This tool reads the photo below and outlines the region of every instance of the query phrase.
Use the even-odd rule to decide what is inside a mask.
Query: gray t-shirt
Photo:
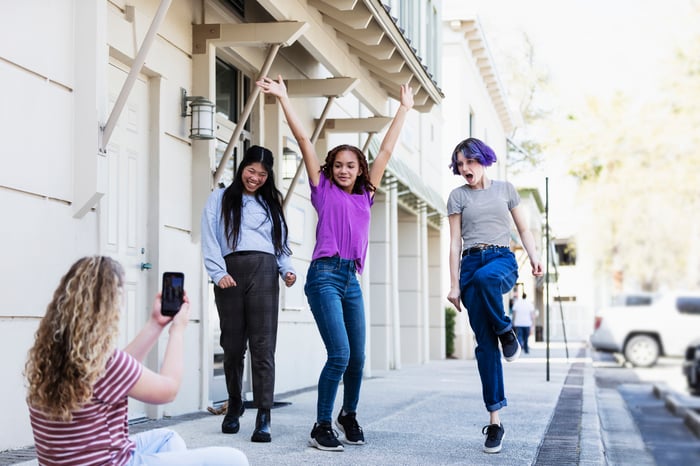
[[[461,214],[461,230],[463,250],[482,243],[508,247],[510,245],[511,217],[510,211],[520,203],[520,198],[512,183],[505,181],[493,180],[487,189],[471,189],[466,184],[455,189],[450,193],[447,204],[448,215]]]

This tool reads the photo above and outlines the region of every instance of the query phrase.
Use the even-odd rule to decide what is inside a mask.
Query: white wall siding
[[[131,306],[138,308],[123,317],[124,340],[145,321],[163,271],[184,271],[193,312],[186,336],[185,376],[176,401],[164,406],[142,408],[148,416],[175,415],[204,409],[210,401],[211,352],[217,344],[211,288],[202,265],[198,229],[203,201],[211,184],[215,142],[189,140],[189,119],[180,116],[180,89],[213,98],[213,57],[192,54],[192,26],[205,20],[209,23],[240,21],[215,0],[199,2],[172,1],[138,78],[137,105],[142,106],[138,125],[146,140],[139,140],[145,158],[140,173],[148,173],[144,185],[132,181],[136,202],[142,202],[146,220],[126,225],[107,224],[105,211],[118,220],[109,190],[117,157],[99,150],[100,126],[106,123],[119,90],[116,80],[125,78],[159,6],[160,0],[28,1],[14,2],[0,18],[0,80],[5,86],[5,110],[0,115],[4,146],[0,154],[0,276],[4,298],[0,308],[0,352],[11,357],[0,359],[0,370],[8,379],[0,388],[4,416],[0,424],[0,450],[32,445],[22,370],[37,327],[59,279],[80,256],[111,252],[108,231],[132,234],[128,253],[144,248],[143,261],[153,263],[151,271],[132,271]],[[377,193],[373,209],[368,260],[362,281],[367,303],[368,336],[366,374],[444,357],[444,318],[447,252],[444,232],[427,227],[424,213],[401,203],[395,186]],[[471,64],[463,37],[454,37],[444,48],[446,108],[435,105],[429,113],[411,112],[394,154],[421,180],[446,198],[447,186],[456,181],[447,168],[450,150],[466,135],[466,108],[477,114],[477,135],[487,138],[500,155],[505,148],[503,133],[477,71]],[[288,207],[297,283],[280,294],[280,320],[277,351],[276,394],[314,387],[327,356],[303,291],[315,241],[316,214],[311,204],[307,178],[303,174]],[[327,37],[325,22],[276,57],[269,75],[290,78],[325,78],[344,70],[356,70],[363,80],[354,93],[336,100],[328,118],[356,118],[380,114],[393,117],[398,105],[354,56],[318,57],[347,49],[336,44],[309,44],[309,38]],[[260,98],[252,110],[251,143],[269,146],[280,161],[284,138],[292,136],[277,105]],[[246,9],[257,18],[283,13],[291,18],[322,18],[306,1],[278,1],[269,13],[253,1]],[[266,48],[241,47],[218,52],[252,79],[263,62]],[[292,101],[310,135],[326,103],[326,98],[305,98]],[[363,146],[368,135],[324,133],[316,144],[320,160],[338,142]],[[166,331],[144,363],[156,371],[160,367],[167,341]],[[326,70],[320,58],[340,68]],[[132,116],[125,107],[120,125]],[[143,307],[134,297],[148,294]],[[288,182],[277,183],[284,195]],[[110,147],[116,151],[117,136]]]

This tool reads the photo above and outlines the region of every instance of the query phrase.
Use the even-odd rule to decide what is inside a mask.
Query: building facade
[[[98,254],[110,255],[124,264],[126,275],[120,344],[125,345],[145,323],[163,271],[182,271],[192,304],[192,320],[186,338],[185,381],[175,402],[159,407],[132,402],[129,416],[156,418],[201,410],[226,398],[212,287],[201,262],[199,222],[204,202],[213,188],[230,183],[239,155],[251,144],[265,145],[276,155],[275,180],[285,196],[290,242],[298,284],[281,290],[277,361],[276,394],[314,387],[326,355],[302,289],[314,244],[316,215],[310,203],[307,178],[299,167],[300,155],[277,102],[260,96],[253,82],[262,75],[285,77],[293,104],[314,137],[318,155],[341,142],[358,145],[371,159],[396,108],[400,84],[411,83],[416,101],[375,199],[366,270],[361,279],[366,301],[368,336],[366,374],[445,357],[444,325],[446,252],[444,180],[451,146],[466,133],[483,137],[498,150],[505,150],[505,134],[509,125],[484,66],[471,35],[470,19],[445,20],[442,9],[455,2],[352,0],[119,0],[46,2],[31,0],[13,3],[0,18],[0,79],[9,90],[0,126],[6,146],[0,154],[0,248],[3,300],[0,306],[0,348],[5,356],[0,363],[6,381],[0,387],[4,415],[0,423],[0,450],[31,445],[32,439],[25,401],[23,368],[37,325],[61,276],[79,256]],[[191,139],[192,97],[201,97],[215,104],[213,139]],[[145,363],[156,371],[165,346],[165,335]],[[459,59],[459,76],[442,66]],[[442,41],[447,30],[462,46]]]

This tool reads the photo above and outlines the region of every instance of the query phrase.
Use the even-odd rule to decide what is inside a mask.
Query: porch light
[[[283,160],[282,169],[283,179],[292,179],[297,169],[298,162],[302,159],[297,152],[287,147],[283,147]]]
[[[215,104],[201,96],[187,96],[186,90],[181,88],[181,117],[191,116],[190,134],[189,138],[199,140],[210,140],[215,138],[214,131],[214,110]],[[187,107],[189,101],[190,113],[187,113]]]

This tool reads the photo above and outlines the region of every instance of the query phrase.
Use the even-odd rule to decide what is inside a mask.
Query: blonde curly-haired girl
[[[150,318],[143,329],[123,351],[116,348],[124,277],[123,267],[116,261],[104,255],[80,258],[62,278],[38,327],[34,346],[30,349],[25,369],[28,386],[27,400],[39,464],[45,465],[65,464],[162,465],[199,465],[248,464],[245,454],[232,448],[211,448],[188,450],[178,433],[165,429],[159,429],[128,437],[128,396],[147,403],[160,404],[172,401],[177,394],[182,378],[184,334],[189,318],[189,301],[186,296],[179,312],[173,317],[160,315],[160,292],[155,298]],[[170,322],[169,337],[160,372],[156,374],[141,363],[159,337],[162,331]]]

